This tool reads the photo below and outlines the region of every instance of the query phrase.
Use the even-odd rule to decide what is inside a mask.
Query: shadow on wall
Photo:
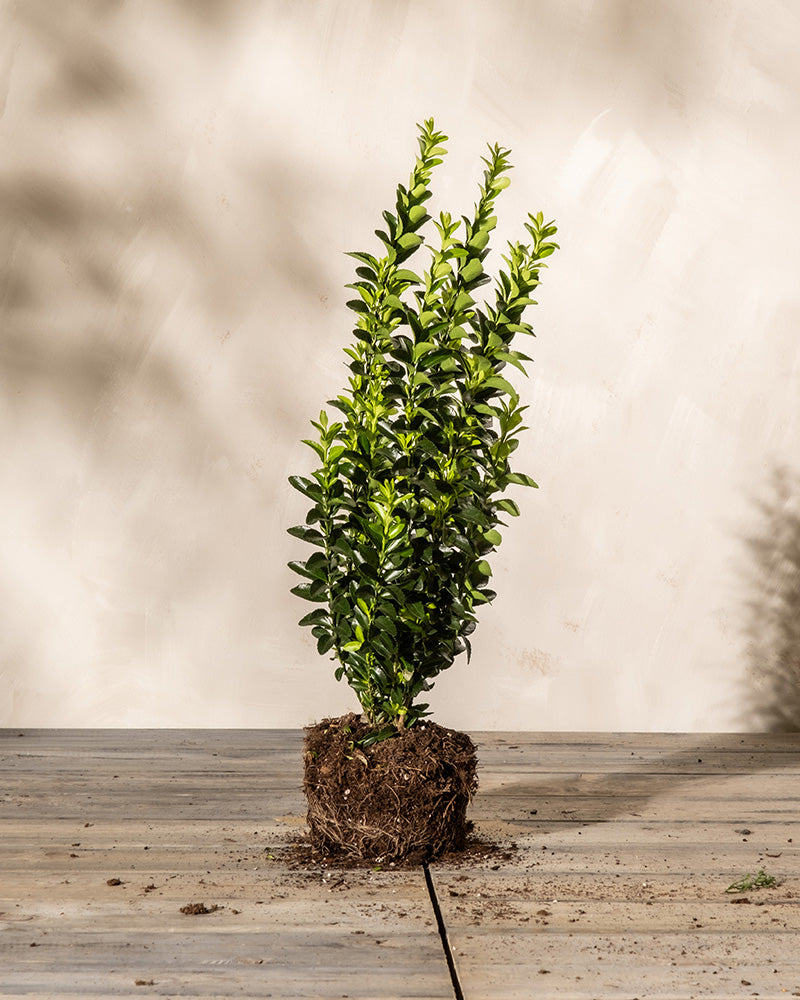
[[[277,529],[264,519],[285,490],[277,475],[296,404],[296,381],[307,362],[315,325],[292,353],[286,348],[288,320],[307,313],[318,324],[330,265],[297,225],[310,203],[326,205],[328,172],[320,163],[306,163],[276,131],[269,109],[238,96],[232,67],[248,45],[251,4],[174,0],[153,3],[63,0],[56,15],[47,0],[25,0],[10,17],[11,68],[0,84],[0,324],[0,524],[11,545],[0,568],[0,721],[26,719],[95,720],[114,704],[141,704],[139,719],[150,718],[152,691],[166,676],[183,712],[183,681],[210,693],[223,675],[219,662],[260,663],[271,646],[263,609],[276,585],[270,546]]]
[[[16,15],[21,54],[13,75],[16,116],[8,128],[14,149],[0,170],[0,209],[6,224],[0,237],[5,255],[0,290],[3,323],[2,375],[17,407],[33,394],[46,393],[83,434],[116,404],[132,383],[166,404],[170,414],[192,423],[197,443],[207,442],[214,416],[203,411],[208,394],[192,394],[188,375],[159,331],[177,303],[188,302],[187,312],[211,343],[196,342],[193,353],[212,353],[220,337],[263,309],[261,290],[268,275],[277,296],[314,301],[314,280],[322,285],[323,262],[297,235],[291,224],[319,180],[314,172],[282,157],[269,130],[241,153],[239,135],[204,143],[204,129],[219,116],[216,87],[203,84],[206,36],[190,34],[188,28],[229,29],[228,36],[213,35],[219,48],[237,46],[232,2],[174,0],[149,12],[166,50],[183,59],[197,86],[178,92],[168,63],[156,78],[140,67],[142,38],[125,35],[136,22],[125,4],[63,4],[56,19],[45,0],[31,0]],[[274,418],[282,384],[263,392],[263,417]]]
[[[748,645],[749,669],[748,678],[750,711],[759,728],[768,732],[800,732],[800,475],[782,467],[774,473],[764,499],[756,503],[760,521],[756,533],[745,540],[749,556],[749,584],[752,597],[747,603],[746,634]]]

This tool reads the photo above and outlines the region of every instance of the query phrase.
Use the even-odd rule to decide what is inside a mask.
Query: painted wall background
[[[466,728],[656,730],[749,728],[777,724],[765,708],[781,674],[800,725],[788,622],[797,620],[798,538],[794,477],[800,446],[800,202],[796,169],[800,158],[800,9],[790,0],[529,0],[248,2],[244,0],[23,0],[5,7],[0,82],[0,220],[3,258],[0,345],[0,726],[298,726],[356,705],[296,622],[308,607],[287,593],[295,580],[284,564],[304,547],[284,532],[306,509],[285,478],[311,468],[311,455],[299,442],[322,403],[340,390],[351,325],[343,286],[353,275],[345,250],[364,249],[415,153],[415,122],[432,115],[452,139],[435,184],[437,206],[459,212],[471,207],[487,140],[513,148],[514,182],[500,202],[496,248],[519,234],[528,209],[557,218],[563,251],[552,260],[534,316],[533,377],[522,386],[531,427],[516,463],[542,487],[514,494],[523,508],[493,562],[498,600],[482,617],[470,666],[461,661],[438,682],[430,700],[440,723]]]

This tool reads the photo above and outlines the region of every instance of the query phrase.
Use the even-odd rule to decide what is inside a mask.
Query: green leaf
[[[358,745],[365,748],[393,737],[397,735],[397,729],[392,725],[388,725],[380,729],[369,733],[365,736],[358,740]]]
[[[488,526],[490,523],[486,515],[476,506],[472,504],[462,507],[458,512],[459,518],[482,526]]]
[[[533,488],[538,488],[538,484],[528,475],[520,473],[509,473],[504,477],[506,482],[510,484],[515,484],[522,485]]]
[[[288,481],[294,488],[314,501],[320,502],[323,496],[321,488],[310,479],[303,477],[293,475],[288,477]]]
[[[522,362],[532,360],[519,352],[497,352],[495,356],[497,360],[506,362],[511,364],[527,376],[528,374]]]
[[[382,308],[397,311],[401,311],[405,309],[404,303],[402,301],[397,295],[386,295],[381,304]]]
[[[346,255],[351,257],[369,266],[375,271],[377,271],[378,265],[378,260],[373,256],[367,253],[361,252],[346,252]]]
[[[483,532],[483,538],[490,544],[495,547],[501,545],[502,537],[498,531],[494,529],[490,529],[487,531]]]
[[[322,655],[327,654],[334,645],[334,638],[330,633],[326,633],[318,638],[317,645],[318,654]]]
[[[472,281],[483,273],[483,265],[479,258],[472,258],[459,270],[459,277],[462,281],[467,283]]]
[[[497,501],[495,505],[498,509],[503,511],[514,517],[519,516],[520,513],[519,508],[513,500],[506,498],[504,498]]]
[[[325,450],[324,444],[310,439],[302,439],[302,443],[313,449],[320,459],[324,460]]]
[[[516,396],[517,394],[513,386],[505,379],[501,376],[493,376],[485,380],[481,387],[497,389],[507,395]]]
[[[420,368],[427,369],[441,364],[443,370],[454,371],[454,353],[451,347],[430,351],[422,357],[420,361]]]
[[[320,552],[314,552],[307,561],[303,562],[299,561],[290,561],[287,565],[296,573],[309,579],[316,580],[323,580],[327,581],[328,571],[328,560],[324,553]]]
[[[370,267],[364,266],[360,266],[356,268],[356,274],[361,278],[367,281],[372,285],[376,284],[378,280],[378,276],[375,270]]]
[[[322,533],[306,526],[301,525],[287,529],[287,533],[304,541],[316,545],[321,546],[325,544],[325,540]]]
[[[416,361],[427,352],[435,349],[437,345],[433,342],[429,341],[424,341],[415,344],[413,350],[412,359]]]
[[[482,251],[488,244],[490,237],[490,232],[483,230],[478,230],[467,243],[467,246],[471,249],[478,251]]]
[[[291,593],[306,600],[318,602],[323,602],[327,600],[326,588],[322,581],[314,580],[314,581],[291,588]]]
[[[328,572],[328,558],[324,552],[314,552],[305,563],[306,572],[316,579],[327,580]]]
[[[318,437],[305,440],[322,466],[308,476],[290,476],[290,484],[312,502],[304,523],[288,530],[290,534],[314,547],[309,558],[288,564],[303,580],[291,592],[319,605],[300,621],[311,628],[320,654],[337,653],[336,678],[348,680],[370,722],[374,739],[391,737],[398,716],[411,726],[428,713],[414,701],[464,651],[469,658],[478,607],[492,600],[488,554],[500,544],[501,513],[520,514],[516,503],[499,495],[510,485],[535,485],[528,476],[510,471],[509,460],[523,428],[519,396],[501,374],[507,364],[522,370],[529,359],[510,347],[515,333],[533,333],[521,318],[546,257],[553,252],[555,228],[540,215],[527,217],[531,245],[510,244],[497,283],[495,306],[475,304],[476,289],[490,279],[484,268],[491,231],[495,230],[494,200],[507,185],[508,151],[491,145],[473,218],[442,212],[434,223],[441,240],[424,275],[401,266],[423,242],[431,173],[445,151],[432,119],[419,126],[419,153],[406,186],[399,183],[394,211],[383,212],[382,257],[354,251],[356,297],[347,304],[357,315],[346,360],[348,383],[332,405],[342,421],[330,426],[324,412],[315,426]]]
[[[299,575],[309,579],[315,579],[314,575],[306,570],[305,563],[298,561],[291,561],[287,563],[289,568]]]
[[[330,620],[330,615],[327,610],[320,608],[310,612],[299,621],[299,625],[304,626],[314,626],[327,624]]]
[[[393,276],[393,281],[400,281],[415,284],[421,284],[422,280],[415,272],[407,269],[397,269]]]
[[[393,620],[384,615],[379,615],[375,620],[375,626],[389,633],[393,637],[397,635],[397,629]]]
[[[370,620],[369,608],[363,600],[359,599],[358,603],[353,609],[353,613],[356,621],[359,627],[365,630],[369,628]]]
[[[404,250],[409,250],[418,247],[423,241],[422,237],[415,233],[405,233],[396,240],[398,246]]]

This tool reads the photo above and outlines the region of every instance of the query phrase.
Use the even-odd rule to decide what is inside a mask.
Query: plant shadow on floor
[[[719,797],[724,783],[748,781],[754,775],[796,765],[800,748],[800,737],[795,734],[765,734],[756,736],[738,733],[664,734],[661,746],[658,734],[643,734],[640,743],[634,734],[628,739],[615,734],[590,734],[588,739],[576,733],[573,742],[566,733],[562,743],[572,760],[568,763],[559,760],[552,743],[543,739],[539,759],[543,769],[523,777],[518,773],[537,763],[536,734],[511,734],[499,747],[475,734],[479,762],[479,790],[470,812],[479,836],[494,841],[498,847],[527,833],[538,835],[572,826],[584,827],[625,817],[640,818],[644,824],[654,816],[652,801],[695,785],[699,793],[706,788],[710,799]],[[752,804],[743,798],[741,816],[730,823],[748,827],[756,822],[749,810]],[[694,796],[702,812],[710,810],[702,795]],[[514,769],[512,751],[519,751],[519,772]],[[674,740],[680,741],[678,749],[669,749]],[[502,769],[494,761],[505,756]],[[575,751],[584,747],[585,753],[576,758]],[[544,770],[549,756],[552,770]]]
[[[747,645],[748,668],[741,700],[747,709],[742,718],[743,730],[761,734],[758,751],[733,753],[748,741],[737,733],[699,734],[679,751],[658,750],[648,735],[639,746],[617,747],[607,772],[592,771],[596,736],[586,743],[585,771],[554,774],[539,773],[518,781],[512,770],[507,781],[480,790],[471,814],[481,828],[501,838],[526,830],[543,833],[571,822],[586,824],[602,822],[627,814],[636,816],[657,796],[666,795],[689,783],[720,782],[794,765],[800,752],[800,725],[800,475],[780,468],[772,476],[762,497],[755,502],[757,516],[752,533],[743,539],[748,599],[745,606],[744,629]],[[535,750],[529,734],[524,740],[526,764]],[[516,747],[513,735],[506,742],[511,760]],[[490,761],[482,759],[480,737],[476,737],[481,768]],[[581,743],[581,734],[576,734],[572,748]],[[553,751],[545,745],[542,749],[546,757]],[[487,757],[494,756],[487,742]],[[743,826],[747,807],[743,804]]]
[[[767,732],[800,732],[800,475],[781,467],[773,474],[763,499],[756,502],[758,521],[756,532],[744,540],[748,556],[747,579],[752,595],[746,606],[746,631],[749,665],[746,696],[756,729]]]
[[[693,800],[713,824],[715,798],[741,802],[741,813],[734,817],[722,810],[717,821],[737,830],[757,826],[760,821],[753,808],[763,814],[758,775],[779,773],[783,768],[796,767],[800,754],[800,734],[699,733],[695,734],[559,734],[471,732],[479,760],[478,789],[466,816],[473,826],[463,852],[453,852],[431,862],[432,866],[485,868],[510,862],[518,849],[525,850],[528,837],[588,827],[622,819],[638,820],[642,824],[670,818],[680,825],[685,821],[704,822],[690,812]],[[283,842],[279,857],[293,869],[374,868],[375,860],[360,862],[341,855],[325,855],[313,849],[306,835],[299,834]],[[405,863],[388,865],[389,869],[417,867],[419,857]]]

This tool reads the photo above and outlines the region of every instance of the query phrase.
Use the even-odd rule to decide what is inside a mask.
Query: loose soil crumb
[[[358,715],[350,714],[337,719],[329,719],[306,729],[304,749],[304,789],[308,802],[309,839],[312,849],[325,856],[343,855],[377,864],[406,862],[417,864],[464,848],[469,829],[465,811],[477,787],[477,760],[473,743],[467,735],[427,721],[383,741],[365,746],[361,742],[371,731]]]
[[[188,904],[180,908],[180,912],[187,915],[202,915],[212,913],[222,908],[218,905],[214,904],[208,908],[204,903],[195,903],[193,904]]]
[[[404,871],[416,868],[426,859],[418,852],[398,860],[380,863],[373,859],[365,859],[336,852],[321,850],[312,844],[308,835],[300,835],[283,844],[275,844],[270,847],[273,859],[293,871],[322,869]],[[499,844],[468,834],[462,848],[446,851],[435,859],[430,859],[432,864],[455,868],[482,863],[488,859],[497,862],[491,866],[492,870],[500,870],[502,862],[511,861],[518,852],[517,843]],[[467,821],[467,829],[472,830],[472,823]]]

